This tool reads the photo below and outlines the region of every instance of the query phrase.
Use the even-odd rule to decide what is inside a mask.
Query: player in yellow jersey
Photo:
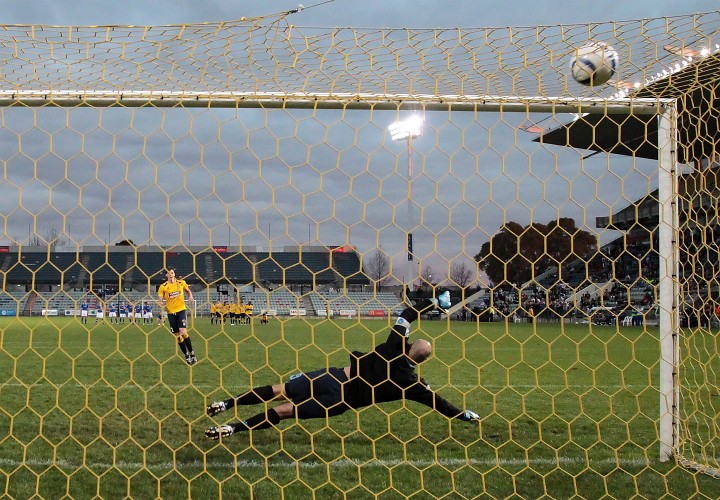
[[[244,306],[241,301],[240,303],[235,304],[235,310],[236,324],[242,324],[242,315],[244,310]]]
[[[176,278],[174,269],[169,268],[166,271],[166,277],[167,281],[160,285],[158,292],[160,310],[167,309],[167,318],[171,331],[175,336],[180,347],[186,358],[186,362],[190,365],[194,365],[197,361],[187,329],[187,316],[185,302],[185,294],[187,294],[188,300],[193,301],[193,294],[184,280]]]
[[[226,320],[228,323],[230,320],[230,304],[226,302],[224,302],[221,307],[221,324],[225,324]]]
[[[214,305],[215,307],[214,312],[215,310],[215,324],[220,325],[222,322],[222,311],[223,305],[221,304],[223,303],[218,300]]]
[[[237,323],[241,325],[245,323],[245,316],[246,306],[241,301],[237,306]]]
[[[251,323],[251,319],[253,315],[254,307],[252,302],[248,302],[250,303],[246,304],[245,313],[246,317],[245,317],[247,325]]]
[[[210,306],[210,323],[212,326],[215,322],[215,318],[217,313],[217,308],[216,303],[211,303]]]

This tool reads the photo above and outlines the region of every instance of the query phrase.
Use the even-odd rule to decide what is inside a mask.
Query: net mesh
[[[602,24],[506,28],[449,29],[381,29],[297,27],[288,23],[288,17],[175,26],[112,26],[108,27],[66,26],[3,26],[0,33],[3,91],[46,91],[181,92],[224,92],[341,95],[410,96],[435,100],[444,96],[487,96],[558,97],[612,93],[612,86],[581,87],[568,80],[568,58],[590,40],[601,40],[621,51],[618,74],[620,80],[644,84],[675,68],[678,58],[663,47],[696,51],[703,47],[713,50],[718,12],[703,14]]]
[[[297,27],[289,16],[175,26],[0,26],[0,157],[4,174],[0,187],[0,316],[0,421],[0,471],[8,497],[322,496],[537,497],[716,497],[719,462],[717,312],[717,101],[720,11],[694,15],[589,25],[431,30]],[[451,420],[413,401],[374,405],[333,418],[284,421],[275,428],[209,442],[202,431],[209,426],[246,418],[263,408],[239,407],[211,421],[204,413],[205,404],[318,367],[348,365],[348,351],[368,351],[384,340],[404,300],[432,295],[451,287],[454,305],[447,316],[424,316],[412,335],[432,341],[435,353],[418,371],[444,398],[480,414],[479,425]],[[152,303],[167,266],[173,266],[194,291],[189,327],[200,363],[186,367],[164,322],[135,315],[135,306]],[[569,59],[589,41],[605,41],[619,52],[619,67],[608,85],[581,86],[570,77]],[[668,396],[674,436],[663,436],[658,409],[663,362],[658,338],[669,333],[676,348],[674,389]],[[407,116],[424,118],[422,134],[393,141],[387,126]],[[677,112],[668,149],[657,121],[670,109]],[[658,164],[672,156],[672,188],[662,192]],[[678,294],[661,305],[659,282],[670,279]],[[688,468],[656,458],[664,445]],[[678,212],[677,225],[666,225],[667,198]],[[668,234],[676,257],[660,254]],[[665,270],[677,257],[678,274]],[[240,317],[251,302],[251,320]]]

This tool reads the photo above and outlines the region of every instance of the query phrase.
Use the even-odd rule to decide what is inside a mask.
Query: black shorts
[[[175,334],[179,333],[181,328],[187,328],[187,321],[186,310],[182,310],[175,313],[168,313],[167,316],[168,322],[171,332]]]
[[[342,383],[348,381],[343,368],[334,368],[322,369],[306,373],[301,373],[291,376],[285,385],[286,395],[294,402],[296,414],[299,419],[323,418],[342,414],[350,408],[343,400],[343,392]]]

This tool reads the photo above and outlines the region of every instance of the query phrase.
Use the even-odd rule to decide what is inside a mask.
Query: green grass
[[[220,415],[214,422],[203,414],[206,402],[245,391],[249,386],[277,383],[296,371],[347,364],[349,350],[368,350],[387,336],[388,320],[272,321],[268,326],[212,327],[207,319],[196,319],[190,330],[200,363],[190,369],[177,353],[173,338],[164,328],[128,325],[83,325],[71,318],[2,318],[0,354],[0,474],[2,493],[9,497],[198,498],[226,497],[289,498],[358,498],[513,497],[639,497],[714,498],[720,496],[720,480],[658,460],[658,343],[656,330],[579,325],[422,322],[413,335],[432,340],[436,355],[421,366],[421,375],[445,397],[482,415],[480,425],[449,420],[421,405],[394,403],[347,413],[331,420],[285,421],[278,428],[238,435],[219,443],[206,440],[202,431],[208,426],[257,413],[262,407],[245,407]]]

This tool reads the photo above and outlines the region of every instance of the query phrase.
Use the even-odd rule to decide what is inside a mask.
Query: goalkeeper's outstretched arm
[[[456,418],[467,422],[478,421],[480,418],[478,414],[470,410],[461,410],[450,402],[430,389],[422,380],[421,382],[407,391],[406,398],[425,405],[435,410],[449,418]]]

